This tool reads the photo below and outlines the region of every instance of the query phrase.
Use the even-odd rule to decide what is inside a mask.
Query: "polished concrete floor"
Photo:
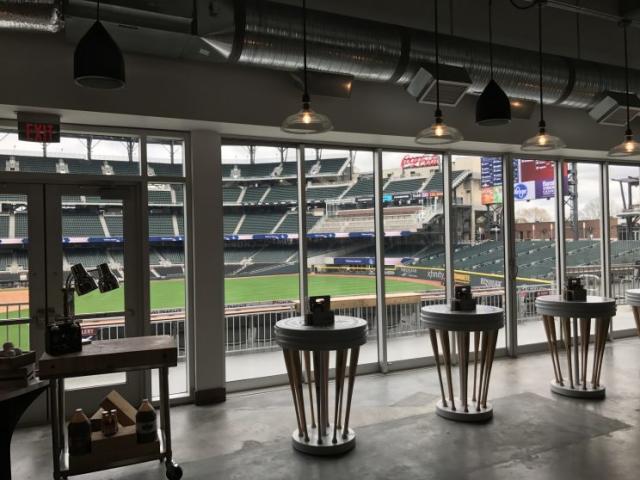
[[[640,339],[633,338],[612,342],[607,348],[602,377],[608,391],[605,401],[581,401],[553,395],[549,392],[552,364],[547,354],[526,355],[518,359],[498,359],[493,367],[490,397],[494,400],[495,414],[494,420],[482,425],[465,425],[444,420],[434,415],[433,407],[439,391],[435,369],[419,369],[384,375],[378,374],[359,377],[356,383],[352,424],[358,435],[357,449],[339,458],[329,459],[310,457],[294,452],[289,445],[295,421],[288,387],[231,395],[225,404],[207,407],[184,406],[172,409],[175,458],[183,465],[186,479],[353,479],[357,478],[400,479],[637,479],[640,471]],[[14,479],[51,479],[50,439],[48,428],[35,427],[17,430],[12,447]],[[163,469],[155,462],[81,477],[87,480],[106,479],[145,480],[165,478]]]

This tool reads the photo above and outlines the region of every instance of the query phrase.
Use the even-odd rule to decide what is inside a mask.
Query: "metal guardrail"
[[[277,349],[274,334],[276,321],[298,315],[298,307],[296,302],[279,302],[248,306],[244,305],[227,306],[226,323],[226,354],[252,353]],[[387,306],[387,334],[388,338],[425,334],[426,330],[420,323],[420,310],[422,306],[445,303],[444,291],[427,292],[420,296],[420,302],[396,302]],[[177,339],[180,357],[186,357],[186,339],[184,311],[180,309],[152,311],[151,327],[153,335],[170,335]],[[535,297],[556,291],[552,285],[530,285],[517,287],[517,315],[518,323],[538,321],[535,309]],[[109,318],[105,318],[93,325],[87,324],[87,328],[94,338],[104,340],[122,338],[125,334],[123,317],[112,313]],[[373,306],[363,306],[361,302],[354,302],[353,306],[338,307],[335,314],[355,316],[365,319],[368,323],[369,331],[368,335],[372,340],[377,334],[377,308]],[[0,343],[12,338],[27,343],[29,336],[29,319],[10,319],[2,320],[0,316]],[[474,292],[480,304],[501,307],[505,304],[504,291],[499,288],[479,290]],[[624,304],[626,290],[632,288],[640,288],[640,279],[628,279],[612,283],[612,293],[619,304]],[[8,312],[6,305],[0,305],[0,312]],[[12,328],[11,336],[8,331]]]

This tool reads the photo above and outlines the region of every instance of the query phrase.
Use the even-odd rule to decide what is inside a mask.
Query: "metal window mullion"
[[[143,134],[139,136],[140,159],[140,174],[143,179],[147,179],[148,175],[148,169],[147,164],[148,166],[147,149],[147,134]]]
[[[297,171],[298,217],[298,242],[299,264],[299,283],[300,305],[300,313],[303,317],[307,312],[308,287],[307,264],[307,231],[306,220],[307,216],[306,207],[306,182],[305,159],[305,149],[304,145],[298,145]]]
[[[610,267],[611,269],[610,244],[610,216],[609,193],[609,167],[608,162],[600,164],[600,208],[601,216],[600,220],[601,238],[600,246],[601,268],[601,285],[600,290],[602,295],[609,297],[612,295],[611,288]]]
[[[558,294],[562,294],[562,286],[564,285],[566,277],[566,257],[565,234],[564,201],[564,194],[563,169],[564,162],[559,160],[554,163],[555,173],[555,192],[556,230],[555,235],[556,249],[556,267],[557,289]]]
[[[380,370],[384,373],[388,373],[387,342],[387,328],[385,280],[384,225],[383,194],[383,154],[382,149],[376,149],[374,155],[374,210],[376,265],[376,285],[377,335],[378,361]]]
[[[504,155],[502,159],[503,179],[503,223],[504,267],[505,317],[506,351],[508,356],[517,357],[518,350],[517,327],[518,314],[517,293],[517,274],[518,270],[515,243],[515,206],[513,192],[514,181],[513,176],[513,159],[511,155]]]
[[[443,181],[444,183],[443,207],[445,235],[445,296],[446,302],[448,305],[453,294],[454,280],[454,246],[455,236],[454,231],[455,227],[454,222],[455,219],[453,211],[453,190],[451,184],[452,175],[451,164],[451,155],[445,152],[442,156]]]

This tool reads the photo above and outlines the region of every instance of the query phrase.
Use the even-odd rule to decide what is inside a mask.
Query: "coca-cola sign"
[[[428,167],[439,167],[439,156],[435,155],[407,155],[402,158],[401,163],[401,169],[408,169]]]

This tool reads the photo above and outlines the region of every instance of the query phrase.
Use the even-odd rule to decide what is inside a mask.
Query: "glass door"
[[[44,238],[42,226],[44,218],[43,211],[43,191],[41,185],[14,185],[0,184],[0,344],[10,342],[23,351],[34,350],[42,352],[44,348],[44,330],[46,305],[43,268],[30,269],[29,265],[42,265],[44,260],[43,247]]]
[[[139,188],[122,186],[112,187],[67,185],[46,185],[45,190],[46,214],[46,263],[49,316],[57,319],[69,317],[79,321],[84,341],[112,340],[145,334],[148,305],[148,294],[143,287],[148,276],[148,261],[143,261],[144,251]],[[67,409],[83,408],[89,415],[96,411],[102,398],[113,389],[136,404],[147,390],[144,376],[140,371],[73,378],[66,381]]]

